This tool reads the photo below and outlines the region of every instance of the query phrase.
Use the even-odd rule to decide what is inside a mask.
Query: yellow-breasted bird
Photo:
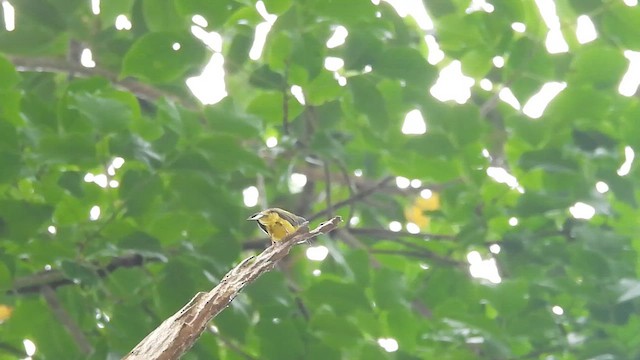
[[[306,222],[306,219],[285,210],[278,208],[268,208],[251,216],[246,220],[251,220],[256,221],[258,225],[270,238],[273,243],[283,240],[287,235],[296,231],[302,224]]]

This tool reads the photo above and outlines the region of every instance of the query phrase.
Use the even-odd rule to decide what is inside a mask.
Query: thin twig
[[[19,359],[25,358],[27,354],[26,353],[23,349],[18,348],[12,345],[5,343],[0,343],[0,351],[12,355],[14,358]],[[36,359],[33,357],[32,355],[32,359]]]
[[[336,163],[344,178],[345,183],[346,182],[349,193],[349,197],[353,197],[355,193],[355,187],[347,169],[341,161],[337,159]],[[349,211],[345,226],[348,230],[351,226],[351,219],[353,218],[355,211],[355,205],[353,202],[349,207]]]
[[[40,292],[42,288],[47,287],[54,289],[61,286],[73,284],[73,280],[67,277],[62,271],[56,270],[50,270],[23,277],[15,278],[13,288],[6,292],[7,295],[12,295],[34,293]],[[113,258],[110,263],[106,266],[95,270],[98,277],[104,277],[119,268],[124,268],[140,266],[146,262],[160,261],[160,258],[144,258],[138,254],[132,254],[119,257]]]
[[[69,333],[80,350],[85,355],[90,355],[94,350],[92,346],[76,322],[69,314],[59,301],[55,292],[49,285],[41,288],[42,294],[53,313],[58,320],[66,329],[68,333]]]
[[[381,188],[385,186],[395,178],[391,176],[386,177],[370,188],[362,191],[347,199],[333,204],[333,210],[335,210],[361,200],[371,195]],[[314,214],[307,219],[310,221],[315,220],[315,219],[326,216],[328,212],[328,209],[325,209],[315,214]]]
[[[325,178],[325,185],[326,201],[327,206],[326,208],[328,217],[329,216],[333,216],[334,213],[331,198],[331,179],[329,165],[327,160],[326,159],[323,163],[324,172]]]
[[[61,73],[65,74],[72,73],[75,75],[84,77],[99,76],[106,78],[112,83],[133,93],[140,98],[151,101],[164,97],[176,102],[189,109],[194,109],[196,106],[196,102],[185,99],[158,89],[141,82],[130,79],[119,80],[118,75],[109,71],[96,67],[90,69],[78,64],[72,64],[65,60],[52,58],[36,58],[16,56],[10,56],[9,59],[14,65],[18,71],[29,72],[42,72]]]
[[[425,240],[433,239],[440,240],[454,240],[456,237],[453,235],[438,234],[428,233],[412,233],[405,231],[397,231],[397,232],[385,229],[371,228],[351,228],[349,231],[355,235],[361,235],[374,237],[379,238],[387,238],[394,239],[400,237],[406,237],[417,238]]]
[[[396,250],[386,249],[370,249],[371,253],[376,254],[396,255],[403,256],[412,257],[422,259],[426,259],[435,261],[444,265],[463,266],[465,265],[465,263],[457,261],[434,254],[430,252],[422,251]]]

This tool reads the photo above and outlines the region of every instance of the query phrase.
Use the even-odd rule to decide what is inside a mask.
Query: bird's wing
[[[302,225],[306,220],[306,219],[302,217],[281,209],[273,209],[273,211],[277,213],[280,217],[292,224],[294,227],[298,227]]]

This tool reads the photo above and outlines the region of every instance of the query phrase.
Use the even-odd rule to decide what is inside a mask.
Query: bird
[[[307,221],[305,218],[279,208],[269,208],[249,216],[248,221],[256,221],[261,230],[265,232],[271,239],[272,245],[284,239],[288,235],[294,232]]]

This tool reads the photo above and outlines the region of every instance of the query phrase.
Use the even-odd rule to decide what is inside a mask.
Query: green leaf
[[[484,78],[493,66],[492,60],[494,56],[486,49],[474,49],[465,53],[465,54],[461,59],[462,72],[467,75],[472,77],[476,79],[480,79]]]
[[[551,119],[556,123],[569,120],[577,123],[588,124],[592,124],[599,123],[605,116],[610,107],[611,101],[604,96],[603,93],[588,87],[575,87],[569,86],[553,99],[545,111],[544,117]]]
[[[0,90],[9,89],[13,88],[19,83],[21,79],[15,68],[11,62],[7,58],[0,54],[0,78],[4,79],[0,84]]]
[[[387,76],[404,80],[410,85],[418,87],[425,87],[432,83],[436,76],[436,72],[432,66],[427,61],[424,55],[419,52],[415,49],[408,47],[391,47],[384,50],[373,64],[374,72]]]
[[[335,78],[329,72],[323,71],[318,76],[313,79],[305,89],[305,97],[307,102],[311,105],[317,106],[336,99],[340,97],[344,91]]]
[[[265,274],[255,281],[247,290],[248,295],[257,303],[254,306],[258,308],[261,315],[269,319],[282,317],[288,315],[292,306],[295,306],[294,301],[290,295],[285,278],[281,273],[275,273],[271,272]]]
[[[539,121],[533,120],[523,114],[511,114],[505,118],[505,122],[509,129],[518,135],[513,136],[513,140],[524,141],[533,147],[537,147],[543,144],[544,140],[550,135],[550,128],[548,124],[543,121]]]
[[[264,1],[267,11],[271,14],[279,15],[284,13],[286,11],[291,7],[293,1],[291,0],[268,0]]]
[[[361,286],[368,286],[370,281],[370,269],[368,253],[364,250],[353,250],[348,253],[345,256],[346,263],[348,264],[353,273],[355,277],[354,281]]]
[[[224,133],[233,135],[244,139],[255,138],[259,137],[260,131],[259,120],[253,116],[245,114],[238,110],[232,101],[228,98],[216,104],[205,108],[204,113],[207,121],[211,128],[218,133]]]
[[[326,279],[313,283],[304,293],[309,302],[309,306],[318,307],[325,305],[330,306],[336,313],[341,314],[348,313],[357,309],[366,309],[371,308],[361,289],[357,285],[344,283]]]
[[[273,36],[268,38],[265,47],[265,53],[268,60],[269,67],[276,70],[281,71],[285,70],[285,69],[293,51],[293,42],[292,35],[287,32],[276,32]]]
[[[138,231],[122,239],[118,243],[118,248],[123,249],[130,250],[134,250],[136,253],[148,255],[152,255],[158,257],[158,255],[162,254],[162,248],[160,243],[157,238],[153,237],[148,234]]]
[[[107,333],[111,341],[113,341],[112,350],[120,349],[123,353],[129,351],[154,328],[159,324],[156,320],[140,311],[141,307],[141,299],[134,299],[134,301],[126,302],[122,303],[118,306],[114,306],[111,314]],[[159,293],[154,292],[149,295],[156,298],[160,301],[164,300]],[[180,286],[182,282],[179,282],[173,286]],[[175,313],[179,309],[172,309]],[[177,291],[174,291],[174,295],[177,295]]]
[[[188,264],[182,259],[178,258],[170,261],[163,267],[160,281],[157,285],[157,289],[159,297],[157,301],[164,317],[173,314],[181,308],[190,300],[194,293],[198,290],[194,280],[196,274],[202,274],[193,264]]]
[[[358,28],[354,29],[350,29],[349,35],[345,41],[343,58],[345,63],[344,67],[347,70],[351,70],[362,71],[366,65],[371,65],[375,63],[379,55],[383,50],[383,43],[378,37],[366,28]]]
[[[441,48],[446,52],[459,52],[471,48],[481,48],[484,44],[481,34],[476,24],[469,15],[453,14],[449,14],[435,20],[438,31],[438,42]]]
[[[262,92],[251,101],[247,109],[247,112],[264,119],[267,124],[281,124],[283,120],[283,97],[281,92]],[[296,101],[290,101],[288,103],[288,114],[290,120],[295,118],[303,111],[303,107]]]
[[[7,265],[3,262],[0,262],[0,289],[5,290],[10,289],[12,286],[13,281],[13,276],[10,270]]]
[[[308,8],[321,16],[336,20],[340,23],[347,24],[355,24],[362,20],[369,20],[375,17],[376,8],[369,0],[352,0],[347,2],[338,0],[312,0],[306,5],[310,7]]]
[[[64,225],[68,225],[88,222],[90,211],[94,204],[92,204],[83,199],[79,199],[75,197],[68,196],[58,202],[53,216],[57,224]]]
[[[61,269],[65,276],[72,280],[85,286],[93,286],[100,280],[95,270],[81,263],[69,260],[63,260],[61,263]]]
[[[342,316],[336,316],[335,314],[325,311],[317,314],[311,319],[310,326],[311,331],[326,344],[338,349],[346,349],[354,346],[362,337],[360,329],[346,318]]]
[[[97,163],[95,146],[95,142],[88,134],[80,133],[70,133],[61,135],[46,135],[41,138],[39,146],[36,150],[36,155],[38,159],[44,163],[55,164],[74,164],[82,167],[89,168],[94,167]]]
[[[580,83],[591,83],[598,87],[610,87],[617,86],[627,68],[627,61],[622,52],[618,49],[598,44],[587,45],[580,49],[576,54],[571,65],[572,74],[570,80]],[[607,69],[607,71],[602,71],[602,69]]]
[[[553,210],[564,209],[568,209],[568,207],[573,205],[572,199],[565,197],[561,197],[555,194],[534,193],[527,192],[517,199],[516,214],[519,216],[530,216],[537,215]]]
[[[315,339],[306,346],[308,346],[307,350],[305,354],[305,358],[310,360],[340,359],[340,353],[338,348],[334,348],[323,343],[318,339],[316,342]]]
[[[382,309],[389,310],[407,305],[404,299],[406,295],[406,285],[401,274],[386,269],[382,269],[374,273],[372,285],[373,295],[376,305]]]
[[[618,41],[626,48],[636,51],[640,50],[640,39],[636,36],[634,36],[634,32],[640,25],[640,10],[637,6],[629,7],[622,3],[614,3],[602,15],[602,33],[607,37],[615,38]]]
[[[388,312],[386,318],[389,327],[390,337],[396,339],[398,342],[399,348],[406,352],[410,353],[414,353],[418,342],[419,326],[420,319],[408,306],[406,307],[398,307]]]
[[[205,60],[206,53],[203,44],[189,35],[182,33],[160,32],[146,34],[137,40],[126,53],[123,60],[121,76],[135,76],[141,79],[155,83],[168,83],[186,75],[190,71],[202,65]]]
[[[598,10],[603,4],[601,0],[570,0],[569,2],[576,12],[584,14],[593,12]]]
[[[253,41],[253,32],[251,27],[242,25],[235,28],[235,33],[230,41],[230,45],[225,55],[224,69],[226,73],[233,74],[239,71],[247,60]]]
[[[14,4],[15,11],[28,19],[31,19],[46,27],[51,31],[55,31],[62,32],[65,28],[65,20],[62,13],[61,15],[56,8],[48,1],[27,0]]]
[[[225,310],[216,316],[213,322],[218,328],[221,333],[222,334],[238,341],[243,342],[248,330],[253,328],[249,323],[248,315],[249,309],[241,300],[240,298],[236,298]]]
[[[256,334],[260,340],[260,350],[261,358],[277,360],[280,359],[286,360],[288,359],[293,360],[302,358],[304,354],[304,344],[302,341],[300,333],[291,320],[275,318],[274,319],[266,318],[260,320],[256,326]]]
[[[61,174],[58,180],[58,185],[63,188],[76,197],[82,197],[84,194],[84,174],[80,172],[76,171],[66,171]]]
[[[240,139],[230,135],[222,134],[204,136],[196,145],[201,149],[211,165],[216,169],[224,173],[228,173],[234,171],[267,171],[267,167],[262,158],[253,152],[246,150],[246,147],[242,145]]]
[[[163,185],[159,177],[146,171],[138,170],[127,170],[124,174],[120,183],[119,192],[121,197],[125,202],[128,213],[132,216],[140,216],[146,213],[160,196],[162,192]]]
[[[365,76],[356,76],[349,79],[348,86],[352,93],[355,107],[363,113],[366,114],[369,119],[372,129],[379,134],[383,133],[388,130],[389,121],[384,99],[369,76],[363,75]]]
[[[240,4],[234,1],[232,2],[218,1],[212,2],[208,0],[176,0],[175,5],[180,15],[189,19],[195,15],[201,15],[206,19],[210,28],[221,28],[227,19],[235,9],[237,9]]]
[[[6,151],[0,150],[0,168],[3,170],[0,173],[0,183],[9,183],[13,181],[18,178],[21,169],[23,165],[23,162],[20,155],[18,153],[11,151]]]
[[[15,303],[15,307],[10,320],[3,323],[3,329],[13,336],[17,335],[23,338],[27,337],[32,341],[37,344],[39,351],[45,353],[49,356],[56,358],[77,358],[81,356],[74,341],[62,325],[56,319],[52,313],[51,309],[41,297],[27,297]]]
[[[537,168],[552,172],[576,172],[579,168],[578,163],[573,159],[568,158],[562,154],[560,149],[549,148],[541,150],[533,151],[522,154],[519,160],[519,166],[526,170],[531,170]]]
[[[183,30],[188,24],[188,18],[179,14],[174,0],[143,0],[142,4],[144,19],[147,27],[152,31],[158,32],[175,31]]]
[[[123,268],[121,267],[110,273],[108,277],[106,277],[105,282],[111,294],[116,298],[128,301],[134,300],[140,297],[147,296],[144,292],[145,288],[150,285],[148,276],[143,268]]]
[[[24,119],[21,107],[21,103],[23,102],[22,95],[19,90],[4,90],[0,89],[0,122],[7,122],[16,126],[23,125]]]
[[[285,85],[284,81],[284,77],[278,73],[271,70],[267,65],[263,65],[252,72],[249,79],[250,84],[258,88],[270,90],[282,90]]]
[[[96,96],[84,93],[78,93],[71,96],[75,102],[71,105],[87,118],[91,122],[93,127],[101,132],[114,132],[121,131],[127,128],[133,116],[133,110],[120,101],[103,97]]]
[[[535,41],[526,37],[523,37],[512,43],[509,52],[509,56],[506,63],[502,78],[503,81],[511,83],[509,87],[513,92],[516,98],[525,101],[522,99],[528,99],[536,92],[537,92],[545,81],[552,81],[555,67],[551,59],[547,54],[546,49],[541,42]]]
[[[131,13],[134,1],[135,0],[113,0],[106,2],[100,2],[100,14],[98,15],[102,21],[104,27],[102,28],[113,27],[115,21],[119,15],[125,15],[131,20]]]
[[[0,237],[19,239],[27,239],[41,231],[47,222],[51,221],[52,207],[42,204],[36,204],[22,201],[12,200],[0,200]]]

